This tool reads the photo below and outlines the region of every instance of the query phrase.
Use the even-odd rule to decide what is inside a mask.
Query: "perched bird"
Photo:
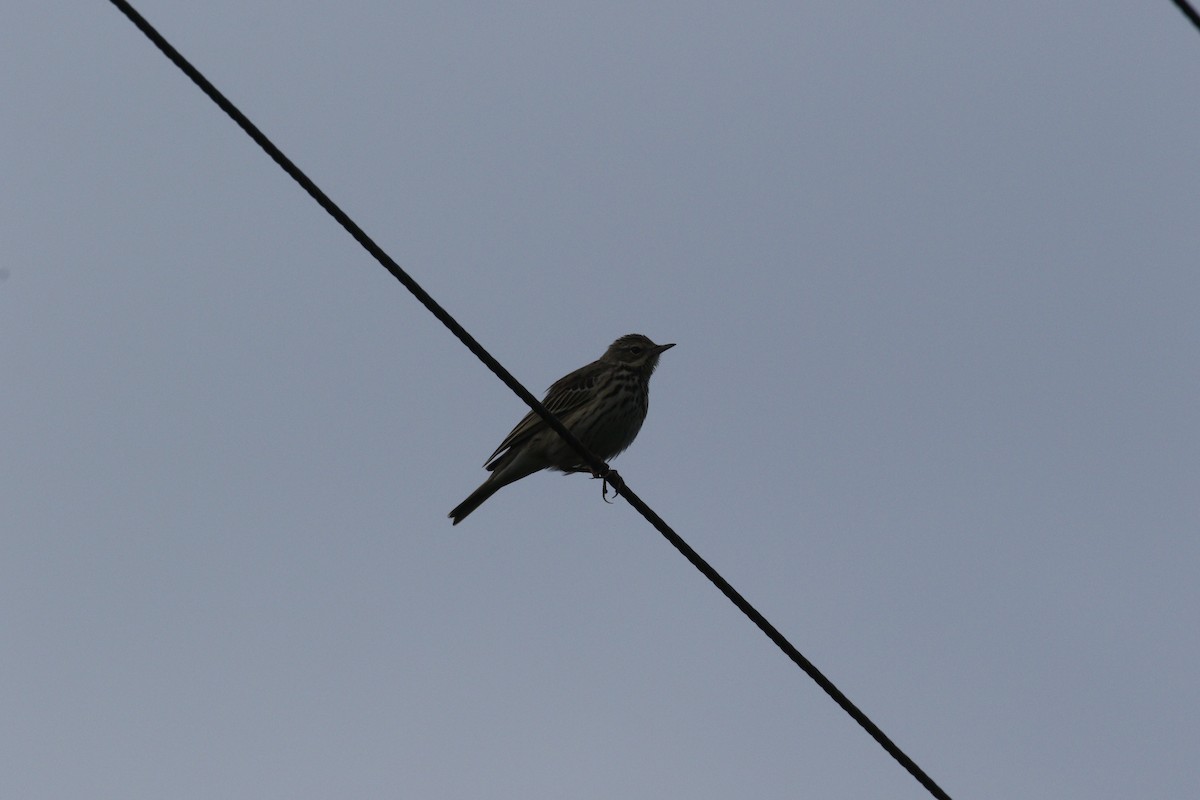
[[[642,334],[628,334],[617,339],[599,359],[561,378],[548,389],[543,403],[598,459],[608,461],[626,449],[636,437],[646,416],[648,407],[648,382],[658,363],[660,355],[675,344],[656,344]],[[471,495],[450,512],[449,516],[456,525],[502,487],[543,469],[551,469],[567,473],[591,470],[580,457],[539,415],[531,411],[508,435],[484,465],[491,474]]]

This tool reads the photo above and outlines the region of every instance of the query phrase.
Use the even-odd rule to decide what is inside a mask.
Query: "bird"
[[[648,411],[648,384],[662,353],[676,344],[656,344],[644,335],[633,333],[617,338],[599,359],[568,374],[551,385],[542,402],[585,447],[598,458],[606,462],[628,448],[639,432]],[[513,429],[484,463],[490,476],[448,515],[455,526],[503,487],[545,468],[566,473],[592,471],[579,455],[535,412],[531,411]]]

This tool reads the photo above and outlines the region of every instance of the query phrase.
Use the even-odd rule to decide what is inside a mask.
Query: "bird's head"
[[[661,344],[656,344],[644,335],[634,333],[625,335],[619,338],[610,345],[601,360],[612,363],[626,364],[641,369],[652,372],[657,365],[661,353],[675,346],[675,343]]]

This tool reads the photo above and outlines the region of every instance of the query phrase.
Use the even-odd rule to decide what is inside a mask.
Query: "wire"
[[[597,476],[605,479],[683,555],[768,636],[771,640],[936,798],[950,800],[949,796],[731,585],[626,485],[617,473],[585,448],[578,439],[494,358],[439,304],[318,187],[230,101],[192,65],[125,0],[110,0],[145,35],[311,196],[504,383],[548,423],[583,459]]]
[[[128,3],[123,0],[111,0],[155,45],[240,127],[290,176],[358,242],[407,289],[507,386],[535,411],[577,452],[599,477],[605,477],[611,472],[605,463],[589,453],[572,433],[558,420],[410,276],[292,161]]]
[[[1198,30],[1200,30],[1200,14],[1185,0],[1171,0]]]

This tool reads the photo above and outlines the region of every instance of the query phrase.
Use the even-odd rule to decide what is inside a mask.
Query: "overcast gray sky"
[[[1169,2],[670,3],[140,2],[139,9],[535,393],[630,331],[677,343],[654,376],[650,416],[635,446],[615,462],[628,482],[956,798],[1180,798],[1200,795],[1200,579],[1200,372],[1200,36]],[[925,792],[622,501],[607,506],[586,476],[536,475],[502,491],[455,529],[445,515],[486,476],[480,464],[524,411],[514,397],[106,2],[20,3],[1,26],[0,409],[0,795],[11,798],[926,798]]]

